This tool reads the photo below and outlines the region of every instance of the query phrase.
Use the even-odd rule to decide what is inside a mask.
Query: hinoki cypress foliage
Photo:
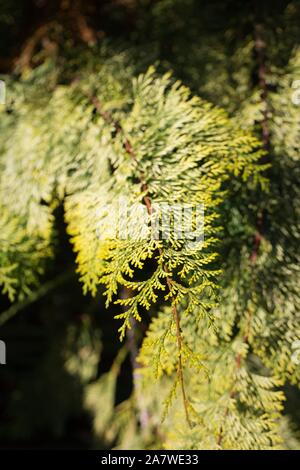
[[[172,311],[163,313],[165,326],[161,333],[159,353],[153,355],[154,362],[161,362],[166,340],[175,342],[172,356],[176,372],[170,398],[176,395],[176,387],[180,384],[187,424],[192,428],[194,409],[186,392],[185,369],[191,367],[198,374],[201,363],[198,352],[189,346],[189,336],[184,327],[186,317],[197,329],[204,320],[208,331],[213,330],[214,316],[211,309],[216,305],[217,277],[221,268],[217,260],[218,206],[226,197],[226,180],[233,178],[250,179],[255,184],[265,182],[261,172],[265,166],[257,164],[262,153],[256,139],[238,128],[223,112],[197,97],[193,97],[188,89],[168,75],[159,77],[153,68],[134,78],[124,64],[121,76],[116,78],[121,57],[108,59],[92,74],[83,68],[81,76],[66,85],[61,85],[50,64],[38,68],[22,82],[17,84],[9,113],[4,114],[2,135],[11,134],[2,144],[1,200],[4,214],[2,237],[5,256],[2,266],[4,291],[12,298],[28,293],[52,245],[53,208],[63,200],[68,230],[77,255],[78,269],[84,290],[95,294],[103,283],[108,304],[113,301],[125,309],[115,317],[121,321],[120,332],[121,341],[134,321],[141,321],[141,310],[157,305],[159,294]],[[105,209],[122,195],[132,207],[139,202],[146,206],[148,219],[146,226],[151,223],[154,203],[188,204],[192,207],[202,204],[204,208],[204,239],[188,245],[183,237],[178,239],[170,233],[166,240],[151,236],[151,231],[142,236],[146,220],[133,214],[130,236],[113,238],[106,234],[113,213]],[[142,269],[148,260],[153,260],[155,268],[147,279],[140,281],[133,279],[136,272]],[[126,298],[116,298],[122,285],[133,294]],[[47,93],[42,93],[38,85],[39,81],[48,87]]]
[[[112,46],[95,47],[65,60],[48,59],[38,66],[6,81],[8,101],[1,108],[0,135],[0,280],[3,293],[13,302],[25,302],[36,295],[57,244],[55,217],[57,207],[63,207],[66,230],[76,256],[77,272],[84,294],[104,297],[106,306],[114,315],[122,346],[110,370],[91,384],[84,378],[86,408],[93,413],[95,432],[110,445],[113,441],[120,448],[220,449],[278,449],[287,447],[291,428],[284,418],[285,384],[299,384],[299,221],[299,50],[289,36],[285,39],[283,26],[275,32],[263,24],[259,15],[248,13],[237,24],[245,26],[246,34],[235,37],[236,24],[220,25],[220,32],[210,31],[203,15],[182,33],[180,21],[172,23],[168,15],[180,17],[182,5],[161,0],[147,14],[163,25],[152,33],[153,49],[163,43],[168,45],[169,28],[178,28],[181,39],[175,46],[176,56],[169,60],[162,50],[156,54],[165,61],[157,68],[141,64],[133,50],[117,53]],[[129,399],[115,407],[114,398],[117,377],[127,349],[131,351],[133,367],[133,392]],[[183,229],[182,207],[192,210],[192,240]],[[197,226],[194,216],[197,208],[203,211],[203,225]],[[283,13],[290,26],[294,11],[292,5]],[[74,359],[66,366],[76,375],[80,368]],[[183,11],[194,11],[194,1],[185,1]],[[275,47],[276,37],[280,37],[284,61]],[[186,44],[191,43],[192,58],[185,57]],[[180,237],[171,229],[181,225]],[[174,67],[175,73],[163,72]]]

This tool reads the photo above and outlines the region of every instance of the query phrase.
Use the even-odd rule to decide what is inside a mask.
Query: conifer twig
[[[186,392],[183,373],[182,354],[182,346],[183,342],[180,324],[180,317],[176,306],[173,302],[172,309],[173,315],[176,327],[176,334],[178,350],[178,366],[177,370],[178,378],[180,383],[184,407],[186,419],[188,426],[192,428],[189,412],[189,403]],[[103,110],[102,104],[96,96],[90,95],[88,97],[98,113],[102,116],[104,120],[109,122],[114,125],[116,133],[123,133],[123,130],[119,123],[113,119],[112,115],[108,112]],[[124,135],[124,148],[129,156],[136,161],[136,156],[130,141]],[[145,194],[143,198],[148,214],[152,215],[152,203],[149,195]],[[142,191],[146,193],[148,192],[148,186],[144,180],[144,174],[140,173],[139,179]],[[166,280],[169,291],[172,292],[172,279],[167,275]],[[159,253],[162,258],[163,252],[161,248],[159,248]],[[164,271],[167,272],[166,266],[163,266]]]
[[[13,304],[5,311],[0,314],[0,327],[22,310],[40,299],[46,295],[51,291],[55,289],[60,285],[70,280],[74,275],[74,271],[68,271],[61,274],[55,278],[49,281],[44,284],[36,291],[31,293],[28,297],[21,301]]]

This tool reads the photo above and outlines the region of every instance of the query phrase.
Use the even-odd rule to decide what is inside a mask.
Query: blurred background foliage
[[[114,44],[115,48],[129,50],[138,71],[155,62],[161,71],[172,69],[176,75],[197,94],[219,106],[224,107],[242,127],[254,129],[261,136],[261,125],[266,112],[259,91],[260,34],[255,25],[263,25],[265,48],[264,65],[267,69],[268,101],[275,110],[280,110],[288,103],[284,94],[286,77],[299,66],[300,1],[192,0],[0,0],[0,73],[15,75],[42,63],[49,57],[60,57],[61,62],[89,50],[96,43]],[[1,309],[10,319],[1,326],[1,339],[7,342],[7,366],[0,368],[0,447],[71,448],[144,448],[159,447],[161,440],[159,427],[152,426],[151,432],[141,430],[132,393],[133,387],[132,374],[136,344],[140,342],[148,323],[145,319],[136,338],[128,337],[124,345],[118,342],[117,325],[110,310],[105,310],[103,299],[100,295],[93,299],[81,294],[81,287],[75,274],[75,259],[67,238],[61,208],[57,208],[57,238],[56,251],[43,279],[43,289],[38,291],[34,302],[24,302],[12,307],[6,297],[1,297]],[[279,111],[277,120],[272,120],[272,135],[265,143],[270,154],[277,155],[277,163],[268,173],[272,190],[262,198],[259,192],[249,194],[237,186],[222,214],[226,222],[222,254],[227,274],[238,270],[241,262],[240,253],[245,245],[251,251],[258,212],[269,208],[264,230],[269,231],[269,239],[276,244],[281,237],[281,244],[291,258],[295,258],[299,239],[292,243],[289,230],[294,217],[293,208],[299,198],[299,158],[280,161],[280,145],[295,141],[288,136],[277,139],[282,124]],[[296,386],[286,385],[285,418],[282,423],[282,432],[287,448],[299,448],[300,416],[300,395]],[[266,272],[258,267],[258,276],[264,277]],[[233,217],[230,206],[239,207]],[[282,276],[277,264],[274,276]],[[272,230],[268,226],[268,217],[272,217]],[[288,154],[298,154],[293,146]],[[229,283],[224,279],[225,288]]]

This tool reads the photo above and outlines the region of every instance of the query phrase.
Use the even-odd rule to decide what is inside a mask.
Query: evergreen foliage
[[[283,418],[286,384],[300,385],[299,227],[300,53],[296,38],[299,27],[295,18],[300,17],[298,1],[277,8],[267,25],[254,15],[247,4],[242,20],[239,15],[227,25],[222,22],[222,11],[232,6],[231,2],[214,2],[205,7],[192,0],[159,0],[144,13],[142,9],[134,47],[125,51],[110,43],[73,53],[66,49],[61,57],[44,59],[40,65],[7,80],[8,102],[1,108],[0,133],[0,281],[3,293],[12,301],[22,301],[36,290],[58,243],[54,212],[62,204],[67,230],[76,256],[77,272],[85,294],[102,295],[117,321],[120,340],[125,341],[110,370],[96,379],[94,357],[86,371],[74,356],[66,359],[66,368],[84,384],[86,409],[93,414],[95,434],[110,446],[117,441],[117,448],[226,449],[280,449],[298,445],[288,421]],[[156,206],[163,203],[204,207],[204,225],[196,236],[204,230],[204,241],[190,244],[170,234],[166,239],[152,237],[151,226],[157,219]],[[130,398],[114,406],[116,382],[132,338],[136,342],[142,326],[150,323],[134,363],[134,389]],[[122,226],[117,236],[111,234],[111,224],[121,197],[132,207],[129,235]],[[156,26],[148,37],[151,62],[139,49],[152,20]],[[219,19],[218,32],[205,19],[213,14]],[[175,32],[180,38],[170,56],[169,45]],[[186,28],[181,16],[191,18],[190,28]],[[155,67],[150,64],[158,58],[162,61]],[[192,48],[186,58],[187,43]]]

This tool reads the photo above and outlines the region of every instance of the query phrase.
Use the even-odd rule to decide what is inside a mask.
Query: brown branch
[[[262,213],[260,213],[257,218],[257,229],[254,238],[252,251],[250,256],[250,260],[253,265],[256,261],[259,253],[259,251],[263,236],[262,235],[261,230],[263,222],[263,217]]]
[[[72,34],[72,38],[77,38],[86,44],[91,45],[95,44],[98,38],[104,37],[103,31],[98,31],[88,24],[88,20],[84,12],[85,8],[81,0],[74,0],[67,2],[60,0],[53,2],[46,2],[44,8],[37,8],[33,3],[31,14],[29,18],[31,23],[33,17],[38,19],[35,22],[34,27],[27,31],[25,25],[22,29],[26,31],[22,40],[21,46],[11,59],[4,61],[1,59],[0,64],[1,68],[6,68],[21,70],[30,66],[36,50],[39,44],[46,50],[47,55],[51,54],[58,49],[59,43],[61,42],[59,38],[52,42],[46,37],[53,26],[59,26],[61,31],[65,30]]]
[[[91,45],[95,43],[97,39],[97,32],[90,26],[88,24],[87,20],[85,16],[82,12],[82,4],[81,0],[76,0],[72,2],[72,7],[70,10],[70,16],[76,25],[79,36],[81,40],[87,44]]]
[[[131,322],[131,328],[128,328],[126,332],[127,342],[127,346],[129,351],[131,364],[132,368],[133,381],[133,385],[137,402],[137,406],[139,414],[139,422],[142,430],[145,434],[149,427],[149,414],[147,409],[144,404],[139,385],[141,379],[141,375],[139,371],[140,365],[137,361],[138,351],[135,334],[137,323],[136,319],[132,317]],[[131,297],[132,293],[130,289],[124,286],[121,290],[120,297],[123,299],[127,299]],[[124,313],[127,309],[124,305],[123,309]]]
[[[173,301],[172,310],[176,328],[176,334],[178,350],[178,365],[177,372],[180,384],[183,400],[186,420],[190,428],[192,427],[189,415],[189,403],[185,388],[183,372],[182,355],[182,348],[183,342],[180,324],[180,316],[175,304]],[[104,111],[100,101],[94,96],[87,96],[99,114],[107,121],[114,125],[115,131],[117,133],[123,133],[122,128],[118,122],[113,119],[112,115],[108,112]],[[136,155],[129,140],[124,135],[124,148],[129,156],[134,160],[137,161]],[[152,215],[152,205],[151,198],[146,194],[143,198],[148,214]],[[141,184],[142,191],[147,193],[148,189],[148,186],[144,180],[144,174],[140,172],[139,181]],[[172,293],[172,286],[173,282],[171,278],[167,275],[166,280],[169,291]],[[159,253],[162,259],[163,256],[163,251],[160,247]],[[168,272],[167,268],[164,264],[163,268],[166,273]]]
[[[263,163],[268,163],[270,159],[270,140],[269,115],[270,111],[269,107],[268,98],[267,70],[266,63],[266,43],[263,37],[263,26],[260,24],[256,24],[254,28],[254,52],[256,57],[258,68],[257,72],[258,76],[258,82],[260,90],[260,94],[263,105],[264,105],[262,113],[262,119],[260,123],[261,127],[262,138],[263,146],[266,152]],[[252,252],[250,256],[250,261],[255,264],[263,237],[261,231],[263,223],[263,214],[259,213],[257,220],[257,227],[254,239]]]
[[[55,22],[51,21],[39,26],[25,43],[24,47],[23,47],[19,57],[15,63],[16,67],[22,70],[23,69],[29,67],[37,45],[48,33],[51,27],[55,26]]]

